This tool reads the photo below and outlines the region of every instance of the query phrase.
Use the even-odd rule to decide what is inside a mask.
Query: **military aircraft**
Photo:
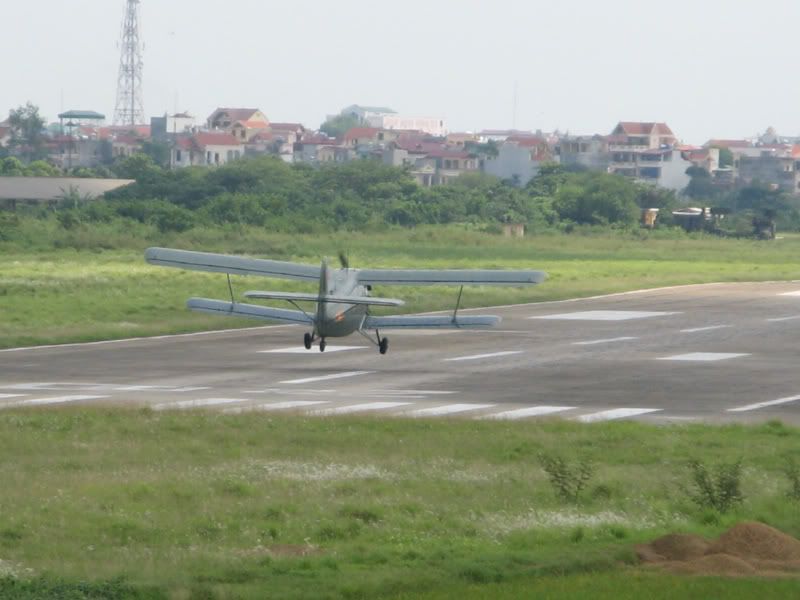
[[[386,354],[389,340],[379,332],[386,329],[451,328],[489,328],[500,322],[500,317],[488,315],[458,315],[464,285],[526,286],[542,282],[546,277],[545,272],[529,270],[426,270],[352,269],[342,256],[342,269],[331,269],[324,259],[320,267],[297,263],[164,248],[149,248],[144,255],[149,264],[194,270],[226,273],[231,301],[200,298],[190,298],[187,302],[188,309],[211,314],[244,317],[305,325],[311,329],[304,334],[304,347],[309,350],[317,339],[319,350],[324,353],[327,337],[344,337],[357,331],[377,346],[381,354]],[[369,314],[369,306],[396,307],[404,304],[401,299],[370,297],[372,285],[446,285],[461,286],[453,314],[446,316],[374,316]],[[291,310],[238,302],[234,298],[230,275],[256,275],[318,283],[318,293],[247,291],[243,295],[250,299],[287,301],[298,310]],[[310,312],[302,309],[298,302],[313,302],[317,306]],[[375,330],[375,340],[368,334],[369,330]]]

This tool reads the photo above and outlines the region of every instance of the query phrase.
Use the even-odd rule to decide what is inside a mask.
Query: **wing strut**
[[[235,304],[234,294],[232,289],[232,285],[230,275],[228,272],[227,277],[227,281],[229,289],[231,300],[232,305]]]
[[[457,300],[457,303],[453,313],[452,322],[457,325],[457,313],[460,306],[463,290],[463,284],[460,288]]]

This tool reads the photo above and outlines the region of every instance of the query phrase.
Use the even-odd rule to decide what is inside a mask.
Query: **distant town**
[[[218,108],[203,121],[186,112],[151,118],[149,124],[107,126],[104,115],[91,110],[70,110],[58,115],[58,121],[43,128],[35,157],[26,143],[26,132],[14,127],[11,118],[0,123],[0,155],[43,159],[64,174],[80,174],[80,170],[112,165],[117,160],[140,153],[151,154],[162,167],[176,169],[192,166],[213,167],[246,157],[272,155],[287,163],[332,164],[368,159],[406,168],[421,186],[446,185],[463,174],[481,172],[522,187],[535,177],[544,163],[559,163],[568,168],[612,173],[679,192],[689,184],[691,166],[707,172],[714,186],[728,190],[758,182],[794,195],[800,194],[800,138],[781,136],[771,127],[758,137],[747,139],[711,139],[701,146],[683,144],[667,123],[620,121],[607,133],[577,134],[509,129],[490,129],[474,132],[448,132],[444,118],[405,115],[390,108],[353,104],[330,116],[318,129],[300,123],[272,122],[261,108]]]

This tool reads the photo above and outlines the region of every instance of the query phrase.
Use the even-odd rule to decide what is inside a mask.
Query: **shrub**
[[[579,459],[574,466],[570,466],[562,456],[542,454],[538,458],[557,496],[567,502],[576,502],[594,473],[593,465],[588,460]]]
[[[790,457],[787,457],[784,469],[786,475],[789,480],[790,488],[787,493],[787,496],[793,500],[800,501],[800,467],[794,459]]]
[[[700,508],[711,508],[721,513],[725,513],[736,505],[741,503],[744,499],[740,487],[742,467],[741,460],[731,463],[718,464],[712,473],[704,463],[698,460],[693,460],[688,464],[692,474],[693,489],[687,490],[690,497]]]

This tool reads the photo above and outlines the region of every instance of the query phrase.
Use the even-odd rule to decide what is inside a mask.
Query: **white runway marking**
[[[685,329],[680,330],[681,333],[691,333],[707,331],[715,330],[723,328],[728,328],[732,326],[728,325],[712,325],[714,326],[709,326],[693,328]]]
[[[245,402],[250,401],[250,399],[228,398],[208,398],[206,399],[188,400],[170,403],[162,403],[151,406],[153,410],[160,410],[179,409],[203,407]]]
[[[529,417],[549,415],[574,409],[576,407],[562,406],[537,406],[506,411],[494,414],[476,417],[480,419],[505,420],[505,419],[512,420],[525,418]]]
[[[114,391],[121,391],[125,392],[130,391],[147,391],[170,392],[178,392],[183,393],[193,391],[198,391],[210,389],[209,387],[181,387],[152,385],[126,385],[124,386],[113,386],[110,388]]]
[[[282,348],[269,350],[263,350],[257,352],[259,353],[292,354],[323,355],[334,352],[338,352],[352,350],[356,350],[368,348],[367,346],[338,346],[326,345],[326,348],[324,352],[319,352],[318,347],[312,347],[312,349],[307,349],[303,346]]]
[[[351,372],[346,372],[328,375],[281,381],[278,383],[285,384],[296,385],[300,384],[339,379],[353,377],[373,373],[373,371],[355,371]]]
[[[67,396],[59,396],[44,398],[37,398],[12,402],[7,404],[1,405],[0,408],[19,407],[23,406],[44,405],[65,403],[106,398],[109,396],[101,395],[69,395]]]
[[[657,360],[683,361],[696,362],[711,362],[731,359],[741,357],[750,356],[750,353],[723,353],[701,352],[696,352],[657,358]]]
[[[379,390],[383,393],[390,394],[396,393],[401,394],[413,394],[436,395],[446,395],[458,393],[454,391],[430,390]]]
[[[445,362],[465,361],[476,360],[487,358],[491,358],[511,355],[520,354],[524,351],[519,350],[517,351],[506,351],[466,356],[444,359]]]
[[[528,317],[530,319],[572,320],[609,321],[618,321],[681,314],[677,312],[645,311],[628,311],[606,310],[595,310],[591,311],[584,311]]]
[[[299,395],[306,394],[335,393],[335,390],[327,389],[296,388],[291,389],[271,388],[258,390],[242,390],[241,393],[252,394],[273,394],[271,393],[282,394]]]
[[[636,337],[624,336],[626,337],[621,337],[602,339],[586,341],[577,342],[573,342],[573,345],[590,345],[610,343],[624,341],[639,339]]]
[[[769,322],[780,322],[792,320],[800,319],[800,315],[795,315],[793,316],[782,317],[776,318],[772,318],[766,319],[768,323]]]
[[[407,405],[411,403],[407,402],[372,402],[370,403],[366,403],[344,406],[316,411],[311,412],[310,414],[317,415],[324,415],[347,414],[355,412],[369,411],[389,409]]]
[[[800,291],[792,291],[790,292],[785,292],[778,295],[785,296],[800,296]]]
[[[286,401],[261,404],[245,407],[240,407],[226,409],[222,412],[236,414],[251,411],[262,411],[279,410],[306,407],[328,403],[326,400],[321,400],[317,401]]]
[[[787,397],[743,406],[727,410],[727,412],[745,412],[778,405],[786,404],[800,400],[800,395]]]
[[[6,399],[10,398],[21,397],[26,395],[28,394],[16,394],[0,393],[0,399]]]
[[[621,419],[650,413],[660,411],[663,409],[631,408],[619,408],[578,416],[575,420],[586,423]]]
[[[442,406],[415,410],[408,413],[408,416],[418,417],[427,416],[437,416],[464,412],[494,407],[494,404],[451,404]]]

